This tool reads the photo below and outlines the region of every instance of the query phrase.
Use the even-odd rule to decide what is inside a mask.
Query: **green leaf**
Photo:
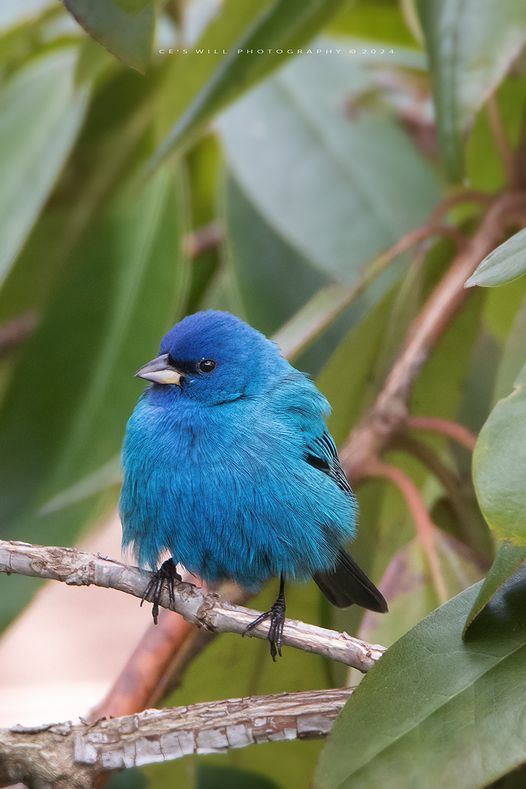
[[[89,93],[88,88],[76,89],[74,85],[74,72],[77,54],[70,50],[62,50],[35,60],[8,80],[0,91],[0,192],[0,284],[3,282],[37,218],[57,179],[75,141],[86,111]]]
[[[425,36],[433,80],[433,88],[441,149],[449,176],[454,180],[460,180],[463,172],[463,135],[476,113],[496,88],[526,41],[526,7],[522,0],[503,0],[497,4],[490,0],[418,0],[419,13]]]
[[[473,458],[473,475],[478,500],[482,511],[497,541],[509,541],[516,545],[526,547],[526,487],[524,483],[524,470],[526,466],[526,365],[520,373],[515,383],[515,388],[511,394],[497,403],[479,434]]]
[[[464,635],[475,619],[509,578],[514,575],[517,571],[526,561],[526,547],[514,545],[510,542],[504,542],[499,545],[495,559],[480,589],[466,620],[464,631]]]
[[[196,782],[195,789],[248,789],[278,789],[278,784],[259,773],[232,767],[227,767],[203,763],[199,763],[197,766]]]
[[[54,497],[107,464],[119,452],[126,422],[142,389],[133,374],[139,365],[156,353],[160,338],[171,323],[184,296],[186,268],[180,254],[183,223],[181,180],[165,169],[147,184],[130,182],[85,234],[70,257],[67,275],[49,305],[42,322],[24,350],[0,413],[0,532],[7,537],[45,543],[71,544],[88,519],[99,509],[100,496],[45,515],[39,510]],[[1,594],[1,615],[11,616],[16,602]],[[106,465],[109,480],[114,472]]]
[[[140,12],[149,5],[153,4],[155,0],[115,0],[116,4],[125,11],[130,14],[136,14]]]
[[[487,785],[526,760],[526,748],[517,726],[522,717],[526,690],[526,593],[525,578],[523,572],[514,585],[508,585],[494,600],[471,628],[469,641],[462,641],[462,624],[480,589],[480,584],[471,587],[431,614],[397,642],[365,677],[337,720],[319,763],[314,783],[315,789],[368,789],[387,785],[392,789],[419,789],[424,786],[452,786],[456,789],[472,789]]]
[[[469,287],[476,285],[490,287],[498,286],[516,279],[526,273],[526,229],[523,229],[508,239],[483,259],[476,270],[466,282],[464,286]]]
[[[268,226],[234,179],[228,177],[225,191],[225,208],[229,258],[232,264],[248,321],[266,334],[271,334],[296,312],[315,292],[327,282],[326,278],[310,266],[308,261],[289,245]]]
[[[523,288],[521,288],[522,304],[515,315],[503,349],[495,381],[494,396],[495,401],[506,396],[511,389],[521,369],[526,363],[526,349],[524,339],[526,335],[526,301]],[[506,304],[504,304],[513,317],[512,300],[515,294],[507,292]],[[509,291],[508,287],[493,293]]]
[[[155,3],[129,0],[125,3],[114,0],[64,0],[64,4],[80,25],[97,41],[123,62],[142,73],[146,70],[149,63],[155,27]]]
[[[185,55],[176,63],[172,81],[176,82],[175,87],[181,94],[178,113],[174,113],[177,119],[172,129],[152,159],[152,166],[156,166],[170,153],[187,145],[192,136],[200,130],[212,116],[256,82],[275,69],[300,46],[311,39],[343,4],[343,0],[253,0],[249,4],[243,0],[231,1],[223,6],[222,14],[206,31],[191,53]],[[212,57],[217,50],[220,58],[218,65]],[[210,52],[209,58],[203,58],[202,52]],[[208,65],[199,65],[204,61],[208,59]]]
[[[404,233],[423,222],[440,196],[436,178],[395,122],[384,114],[373,114],[365,109],[355,115],[345,112],[355,95],[359,95],[370,82],[371,77],[350,58],[305,56],[290,64],[231,108],[220,120],[219,127],[226,149],[227,158],[239,185],[267,223],[306,259],[326,274],[347,285],[354,284],[366,263],[393,244]],[[399,196],[403,183],[403,200]]]

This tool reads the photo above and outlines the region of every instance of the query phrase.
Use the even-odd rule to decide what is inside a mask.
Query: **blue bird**
[[[238,318],[226,312],[206,311],[188,316],[170,330],[162,340],[159,356],[139,369],[137,376],[150,382],[128,422],[123,451],[124,476],[120,504],[124,548],[132,546],[138,563],[157,572],[145,595],[154,602],[154,620],[158,611],[158,600],[163,584],[181,580],[174,569],[177,562],[209,583],[229,579],[254,592],[271,577],[280,577],[279,596],[273,606],[248,627],[269,618],[269,639],[273,660],[280,651],[285,613],[284,580],[303,581],[313,578],[330,602],[341,608],[355,603],[374,611],[385,612],[388,605],[379,591],[342,547],[355,537],[357,504],[324,421],[331,407],[308,376],[293,368],[281,355],[276,344]],[[167,551],[171,557],[158,571],[159,557]]]

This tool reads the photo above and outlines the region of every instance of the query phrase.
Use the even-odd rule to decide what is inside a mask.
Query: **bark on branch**
[[[352,692],[352,688],[342,688],[233,699],[162,710],[148,710],[134,715],[98,721],[94,724],[68,722],[38,727],[16,727],[0,730],[0,785],[23,780],[38,789],[92,789],[98,776],[108,771],[173,760],[189,755],[215,753],[259,743],[324,737]]]
[[[70,585],[85,586],[93,585],[118,590],[141,599],[151,576],[148,572],[102,556],[88,553],[71,548],[38,546],[20,542],[0,540],[0,572],[57,580]],[[174,605],[170,603],[168,591],[164,589],[160,602],[163,607],[175,611],[191,622],[210,631],[244,634],[247,626],[255,619],[259,612],[229,603],[214,593],[205,591],[188,583],[176,585]],[[327,657],[366,672],[380,658],[384,651],[382,646],[369,644],[346,633],[326,629],[287,618],[283,635],[283,644]],[[261,623],[246,635],[263,639],[267,637],[268,623]]]

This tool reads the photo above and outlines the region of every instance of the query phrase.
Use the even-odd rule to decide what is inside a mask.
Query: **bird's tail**
[[[330,602],[337,607],[343,608],[356,604],[373,611],[384,613],[388,610],[387,602],[381,593],[349,555],[344,550],[340,549],[335,568],[332,572],[319,572],[314,575],[314,580]]]

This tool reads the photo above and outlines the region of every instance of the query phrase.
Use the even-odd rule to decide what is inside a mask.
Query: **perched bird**
[[[268,618],[272,659],[280,652],[285,612],[284,581],[306,581],[312,577],[331,603],[342,608],[354,603],[381,613],[388,609],[383,596],[343,548],[354,536],[358,506],[339,461],[335,445],[324,421],[331,407],[308,376],[293,368],[281,355],[276,344],[238,318],[224,311],[203,311],[184,318],[162,340],[159,356],[142,367],[135,375],[153,383],[141,397],[129,421],[123,451],[124,476],[120,504],[124,547],[132,546],[139,564],[158,571],[146,594],[154,601],[154,619],[163,582],[180,580],[174,569],[177,562],[209,583],[229,579],[255,591],[270,577],[280,577],[279,596],[272,607],[248,627]],[[159,557],[167,551],[172,558],[158,570]]]

